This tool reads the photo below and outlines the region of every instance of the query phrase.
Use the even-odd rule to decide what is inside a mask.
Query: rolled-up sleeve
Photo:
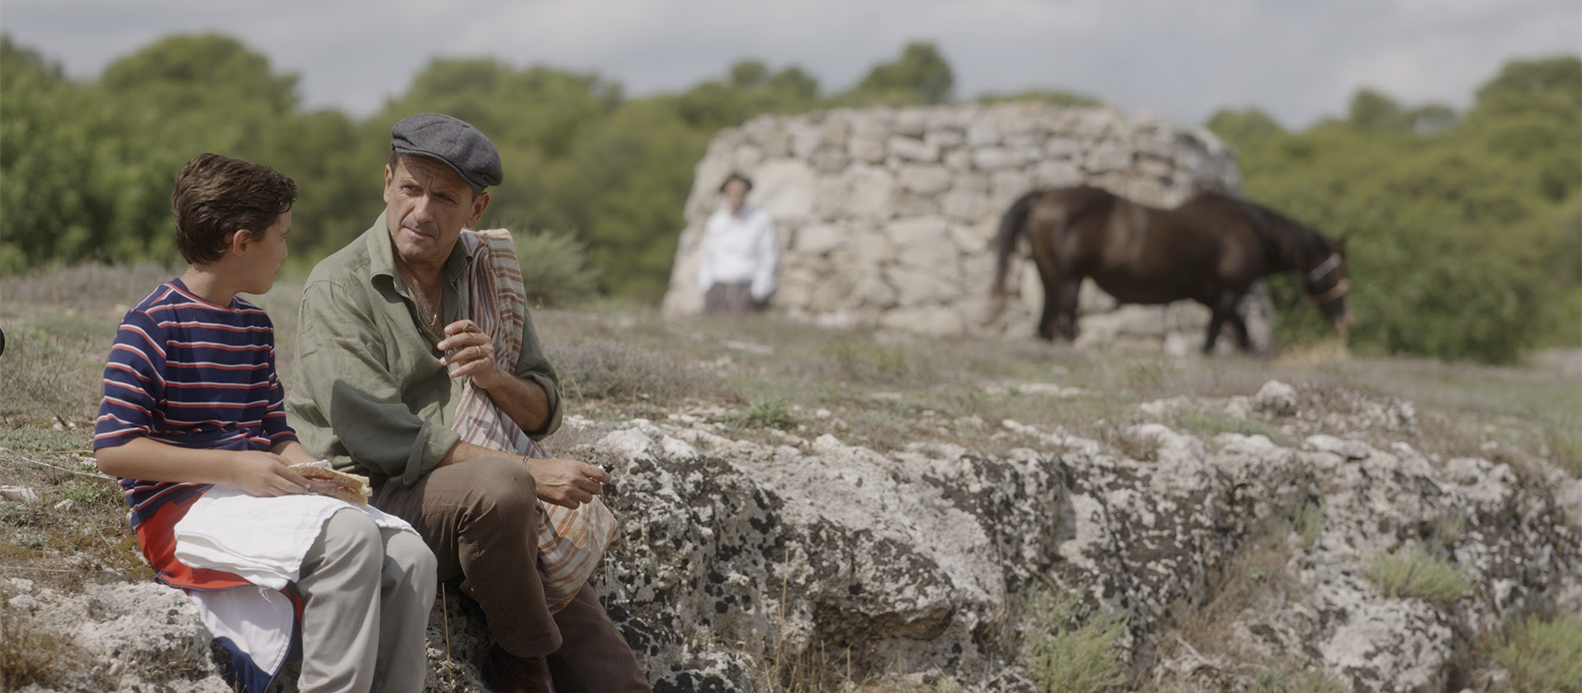
[[[330,458],[340,467],[346,456],[350,461],[402,485],[411,485],[439,464],[460,439],[458,434],[445,426],[423,420],[403,402],[399,378],[389,370],[385,342],[374,319],[373,309],[361,288],[341,286],[331,279],[312,282],[304,289],[297,340],[296,381],[288,401],[294,424],[311,453]]]
[[[530,380],[540,385],[547,396],[549,412],[544,427],[535,431],[523,431],[532,439],[539,440],[555,432],[562,424],[563,408],[558,386],[558,376],[542,350],[531,315],[527,315],[523,327],[521,338],[521,351],[515,367],[515,375],[523,379]]]

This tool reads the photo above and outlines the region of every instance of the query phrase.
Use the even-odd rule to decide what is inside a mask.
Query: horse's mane
[[[1282,258],[1298,271],[1307,270],[1319,258],[1327,256],[1331,251],[1332,243],[1319,232],[1292,218],[1250,200],[1218,191],[1204,191],[1200,196],[1213,198],[1238,205],[1244,209],[1252,220],[1256,231],[1279,247]]]

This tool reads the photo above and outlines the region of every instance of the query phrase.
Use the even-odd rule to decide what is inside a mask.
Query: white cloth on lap
[[[254,584],[279,590],[298,579],[303,558],[321,532],[325,522],[337,511],[349,507],[365,511],[380,528],[416,532],[406,521],[370,506],[357,506],[329,496],[308,494],[267,497],[254,496],[237,487],[216,485],[193,504],[185,516],[174,527],[176,542],[175,557],[189,567],[219,570],[236,574]]]

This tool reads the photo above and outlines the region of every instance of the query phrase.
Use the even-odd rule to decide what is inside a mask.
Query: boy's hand
[[[237,453],[233,465],[233,484],[256,496],[270,497],[306,493],[310,487],[307,480],[289,468],[289,462],[282,456],[274,453],[261,451],[245,451]]]
[[[610,481],[610,475],[600,467],[569,459],[531,459],[525,461],[534,479],[536,494],[542,501],[574,509],[581,504],[591,501],[593,496],[602,493],[602,485]]]

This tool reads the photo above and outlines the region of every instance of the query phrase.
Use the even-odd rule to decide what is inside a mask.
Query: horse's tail
[[[1010,257],[1014,252],[1019,238],[1026,226],[1030,210],[1037,198],[1045,192],[1041,190],[1033,190],[1018,198],[1008,209],[1002,218],[996,240],[996,271],[991,293],[991,304],[989,313],[985,319],[984,324],[992,323],[1004,310],[1007,300],[1005,282],[1008,272]]]

